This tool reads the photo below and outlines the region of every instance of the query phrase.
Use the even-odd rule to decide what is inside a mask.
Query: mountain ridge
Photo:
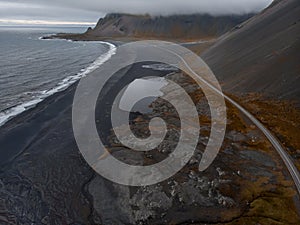
[[[206,14],[177,15],[163,16],[156,16],[154,17],[147,14],[143,15],[137,15],[118,13],[111,13],[113,14],[108,14],[103,18],[100,19],[94,29],[89,29],[85,34],[89,36],[100,37],[130,37],[141,38],[145,37],[158,38],[167,38],[178,39],[183,38],[187,39],[204,38],[216,37],[221,35],[252,16],[254,14],[221,16],[213,16]]]
[[[212,16],[208,14],[173,15],[167,16],[151,16],[148,14],[138,15],[123,13],[109,13],[104,18],[100,18],[94,28],[89,27],[85,33],[79,34],[73,34],[61,33],[47,37],[43,37],[43,39],[53,39],[57,38],[75,40],[94,41],[99,40],[126,39],[130,40],[139,39],[156,39],[179,40],[185,40],[214,39],[224,34],[253,16],[255,14],[218,16]]]

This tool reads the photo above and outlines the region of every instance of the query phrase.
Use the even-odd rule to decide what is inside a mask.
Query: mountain
[[[217,37],[223,34],[242,22],[254,15],[250,14],[244,15],[214,16],[206,14],[183,15],[161,16],[153,17],[149,15],[135,15],[114,13],[112,14],[108,14],[103,18],[100,19],[94,29],[89,28],[85,34],[89,39],[92,37],[96,38],[103,37],[121,37],[148,38],[183,39],[193,39]]]
[[[232,31],[220,37],[216,44],[203,53],[202,56],[212,69],[220,81],[224,84],[223,89],[226,91],[231,91],[240,93],[259,92],[265,95],[279,98],[292,99],[300,102],[300,17],[300,0],[276,0],[267,8],[259,14],[238,26]]]

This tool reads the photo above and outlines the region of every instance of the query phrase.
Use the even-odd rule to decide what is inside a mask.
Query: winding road
[[[289,172],[293,180],[299,194],[300,196],[300,175],[298,170],[294,164],[291,157],[284,149],[280,143],[274,135],[258,120],[249,112],[235,101],[229,97],[225,95],[219,90],[211,84],[205,80],[199,75],[194,71],[192,69],[182,56],[173,51],[167,50],[168,51],[175,55],[179,57],[185,65],[190,71],[192,73],[198,77],[205,84],[212,90],[216,92],[217,94],[221,95],[229,102],[234,106],[237,108],[247,117],[260,129],[276,150],[282,159],[288,169]]]
[[[282,159],[289,171],[289,172],[293,179],[299,194],[300,196],[300,175],[298,170],[294,164],[289,154],[287,153],[279,142],[273,134],[258,120],[250,113],[236,102],[227,96],[224,95],[224,98],[233,105],[237,108],[255,124],[264,134],[276,150]]]

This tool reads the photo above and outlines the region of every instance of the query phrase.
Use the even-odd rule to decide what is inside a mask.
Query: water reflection
[[[152,110],[149,106],[151,103],[159,97],[163,96],[165,94],[160,90],[164,87],[168,85],[168,81],[165,78],[161,77],[155,77],[153,78],[149,77],[151,78],[146,78],[136,79],[125,88],[124,92],[121,92],[122,94],[119,105],[119,109],[125,111],[129,112],[130,111],[138,111],[142,113],[148,113],[152,111]],[[144,96],[144,99],[141,100],[136,103],[137,99],[141,99],[141,96]]]

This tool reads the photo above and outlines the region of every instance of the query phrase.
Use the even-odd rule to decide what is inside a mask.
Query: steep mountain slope
[[[251,92],[260,92],[267,95],[282,98],[300,100],[300,0],[276,0],[265,10],[237,27],[231,32],[221,37],[217,43],[201,55],[211,67],[221,82],[224,83],[224,90],[244,93]]]
[[[86,35],[96,37],[130,37],[145,38],[149,37],[154,38],[169,38],[173,39],[182,38],[187,39],[216,37],[222,35],[233,27],[251,17],[253,15],[246,15],[240,16],[236,15],[226,16],[220,16],[216,17],[208,15],[197,14],[191,15],[180,15],[152,17],[148,15],[140,15],[120,14],[108,14],[105,18],[101,18],[94,29],[89,29],[86,33]]]

